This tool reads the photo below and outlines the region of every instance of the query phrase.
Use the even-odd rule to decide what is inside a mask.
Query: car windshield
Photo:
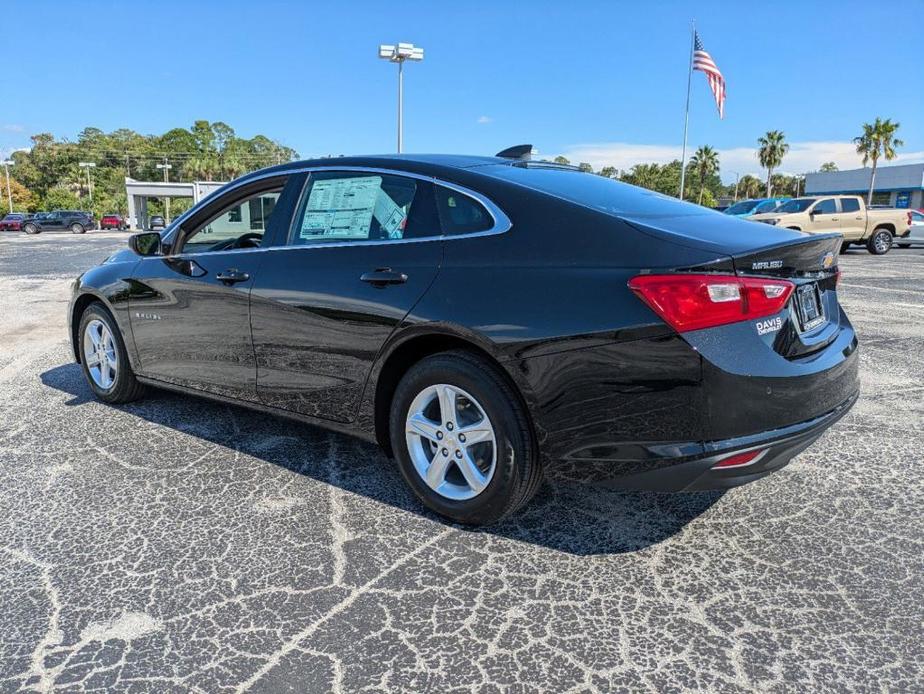
[[[724,211],[725,213],[730,215],[745,214],[751,211],[759,204],[759,200],[747,200],[736,203]]]
[[[774,211],[780,213],[792,213],[803,212],[809,208],[817,200],[814,198],[804,198],[787,201]]]

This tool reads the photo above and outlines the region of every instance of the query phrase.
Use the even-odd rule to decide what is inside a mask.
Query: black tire
[[[842,254],[846,254],[849,249],[851,245],[851,243],[849,242],[843,241],[840,247],[839,253]]]
[[[78,223],[73,223],[70,228],[73,234],[83,234],[86,230],[84,226]]]
[[[873,231],[866,244],[868,252],[875,255],[885,255],[891,248],[893,237],[891,233],[888,229],[878,228]]]
[[[34,235],[40,233],[39,229],[36,225],[32,224],[27,224],[23,226],[23,231],[27,234]]]
[[[131,367],[123,338],[116,322],[101,302],[94,302],[86,308],[80,318],[77,339],[82,369],[89,385],[97,398],[108,403],[126,403],[140,398],[144,393],[144,386],[138,382]],[[84,335],[88,325],[95,320],[102,321],[110,331],[117,353],[118,367],[111,388],[101,388],[90,375],[87,357],[84,346]]]
[[[526,412],[514,390],[493,364],[469,352],[459,350],[439,353],[426,358],[414,365],[401,380],[392,399],[389,425],[393,451],[402,475],[416,496],[431,510],[453,521],[471,525],[486,525],[496,522],[518,510],[534,496],[542,480],[542,470]],[[428,486],[414,467],[408,448],[405,432],[406,419],[411,405],[417,395],[430,386],[442,383],[449,384],[470,393],[481,405],[493,425],[497,446],[495,471],[486,487],[475,497],[465,500],[453,500],[440,495]]]

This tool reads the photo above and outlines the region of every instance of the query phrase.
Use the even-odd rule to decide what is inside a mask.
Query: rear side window
[[[754,210],[754,214],[758,214],[771,212],[775,210],[779,203],[776,201],[771,200],[760,203]]]
[[[859,200],[852,198],[845,198],[841,200],[841,207],[843,212],[855,212],[860,210]]]
[[[495,224],[493,218],[483,205],[467,195],[445,187],[437,185],[435,191],[438,210],[443,230],[446,235],[457,235],[473,233],[490,230]]]
[[[813,208],[813,212],[818,213],[827,214],[836,213],[836,201],[832,198],[830,199],[823,199]]]
[[[318,172],[309,176],[288,240],[289,245],[395,240],[440,236],[440,227],[433,200],[432,186],[429,182],[404,176],[366,172]]]

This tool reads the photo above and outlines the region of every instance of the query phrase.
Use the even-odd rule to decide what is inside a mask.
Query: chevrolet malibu
[[[230,183],[187,212],[162,233],[137,233],[121,251],[75,280],[69,323],[74,354],[97,398],[119,404],[139,398],[147,387],[172,389],[290,417],[362,437],[383,447],[421,503],[447,518],[469,524],[489,524],[520,509],[537,491],[544,466],[558,459],[605,468],[612,486],[664,491],[726,488],[761,478],[785,465],[849,410],[858,395],[858,339],[837,298],[839,233],[813,235],[751,223],[572,168],[510,156],[373,156],[303,161],[259,171]]]

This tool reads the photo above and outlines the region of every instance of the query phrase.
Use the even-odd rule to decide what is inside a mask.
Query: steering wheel
[[[229,248],[256,248],[260,247],[263,236],[263,234],[254,232],[249,232],[242,235],[232,242]]]

